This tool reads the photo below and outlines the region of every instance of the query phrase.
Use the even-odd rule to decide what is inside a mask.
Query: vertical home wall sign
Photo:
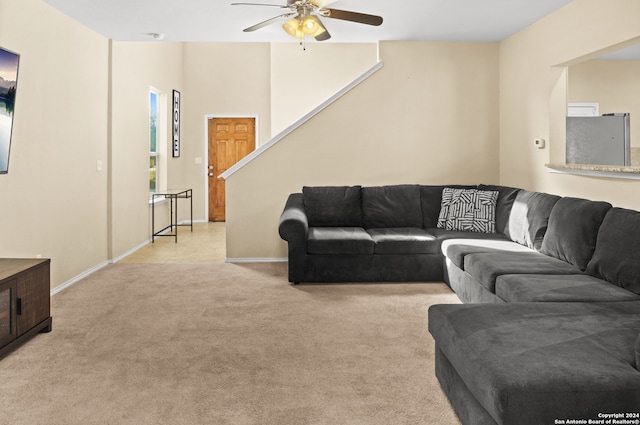
[[[8,167],[12,130],[13,119],[17,85],[19,55],[0,47],[0,174],[6,174],[8,171]]]
[[[176,90],[173,90],[173,118],[172,122],[173,134],[173,157],[180,157],[180,96],[180,92]]]

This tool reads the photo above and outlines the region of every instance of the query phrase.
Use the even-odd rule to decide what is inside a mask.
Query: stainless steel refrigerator
[[[617,113],[594,117],[567,117],[566,124],[566,164],[586,164],[627,166],[631,165],[630,144],[630,131],[629,122],[630,118],[628,113]]]

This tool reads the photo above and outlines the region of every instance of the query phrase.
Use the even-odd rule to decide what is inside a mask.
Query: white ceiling
[[[375,42],[381,40],[478,41],[500,41],[565,5],[572,0],[405,0],[401,1],[381,0],[336,0],[328,7],[383,16],[384,23],[378,27],[326,18],[321,18],[332,36],[330,42]],[[295,41],[282,30],[280,23],[276,23],[251,33],[243,33],[243,29],[286,12],[286,9],[262,6],[231,6],[232,2],[243,0],[43,0],[50,5],[108,38],[121,41],[144,41],[153,40],[149,33],[163,33],[165,41],[252,42],[278,42]],[[244,0],[250,2],[286,5],[286,0]]]

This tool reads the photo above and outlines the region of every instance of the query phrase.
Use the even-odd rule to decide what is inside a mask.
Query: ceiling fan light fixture
[[[300,40],[302,44],[306,36],[314,37],[316,41],[325,41],[330,39],[331,35],[324,25],[320,18],[329,18],[369,25],[378,26],[382,24],[383,18],[379,16],[362,13],[343,10],[326,8],[324,6],[335,0],[287,0],[287,5],[252,3],[232,3],[232,5],[263,6],[276,7],[284,9],[289,9],[289,13],[282,14],[244,29],[243,32],[251,32],[264,27],[282,19],[291,19],[281,26],[289,35]]]
[[[302,26],[298,18],[294,18],[287,22],[282,26],[285,31],[291,36],[299,39],[303,39],[306,35],[302,28]]]
[[[316,16],[310,15],[303,21],[302,30],[305,34],[314,37],[322,32],[323,30],[322,26],[319,20]]]

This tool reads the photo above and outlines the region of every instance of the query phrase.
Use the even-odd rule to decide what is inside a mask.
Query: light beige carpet
[[[459,424],[434,375],[434,343],[427,329],[427,309],[430,304],[459,302],[444,284],[350,284],[290,286],[286,280],[286,263],[274,264],[117,264],[108,266],[52,298],[53,332],[39,335],[0,361],[0,420],[1,424],[172,424]]]

